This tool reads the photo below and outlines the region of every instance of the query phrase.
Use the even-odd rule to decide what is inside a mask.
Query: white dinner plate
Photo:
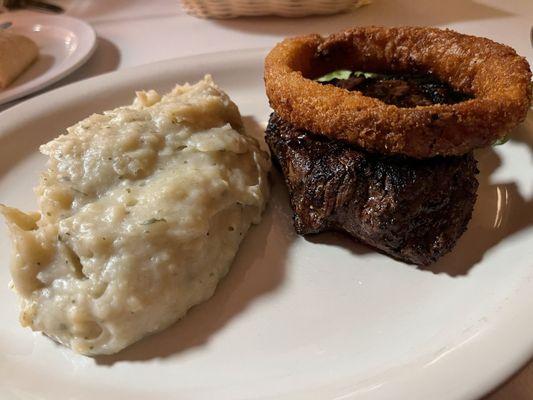
[[[533,122],[529,117],[506,145],[478,151],[480,185],[474,214],[467,231],[452,252],[426,271],[394,260],[339,234],[323,234],[303,239],[294,233],[285,187],[277,171],[273,175],[273,194],[262,222],[248,234],[227,277],[221,283],[212,299],[192,310],[171,328],[141,341],[115,356],[91,358],[80,356],[41,335],[19,327],[17,297],[7,289],[10,246],[3,223],[0,232],[0,316],[0,396],[4,399],[218,399],[470,399],[480,396],[505,379],[531,356],[533,349],[533,317],[532,138]],[[269,114],[262,78],[264,51],[243,51],[179,59],[123,70],[66,86],[18,105],[0,114],[0,202],[28,210],[37,208],[32,190],[46,161],[37,151],[39,145],[64,132],[65,128],[85,116],[130,102],[136,89],[169,90],[177,82],[193,82],[209,71],[239,106],[249,129],[260,134]]]
[[[39,46],[39,57],[33,64],[5,89],[0,91],[0,105],[17,99],[44,88],[66,76],[85,63],[94,51],[96,44],[96,36],[92,27],[85,22],[71,17],[26,11],[9,12],[0,15],[0,24],[9,21],[14,24],[8,30],[31,38]]]

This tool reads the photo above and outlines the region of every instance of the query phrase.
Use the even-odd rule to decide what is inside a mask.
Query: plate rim
[[[466,399],[483,396],[498,386],[513,374],[533,356],[533,318],[527,318],[533,305],[533,296],[528,295],[533,287],[533,280],[524,280],[511,297],[507,298],[507,313],[499,312],[473,337],[469,337],[458,345],[453,346],[436,359],[424,365],[419,365],[369,390],[359,387],[349,391],[349,382],[345,382],[337,388],[331,388],[324,394],[327,398],[360,399],[384,399],[400,395],[407,398]],[[37,109],[46,114],[79,95],[80,91],[98,93],[111,81],[116,85],[125,85],[133,79],[141,81],[157,74],[160,70],[169,68],[175,70],[178,76],[180,70],[197,63],[216,65],[225,61],[230,53],[233,60],[251,63],[263,58],[268,49],[262,48],[200,54],[174,58],[118,70],[66,85],[24,101],[0,113],[0,124],[8,128],[0,132],[0,136],[4,136],[24,120],[24,116],[33,110]],[[468,376],[468,385],[459,385],[457,379],[462,376]],[[275,398],[301,398],[297,395],[289,397],[282,395]],[[488,353],[495,362],[490,363],[486,362]],[[60,102],[50,102],[47,98],[59,98]],[[89,108],[95,104],[88,104]]]
[[[8,87],[0,92],[0,105],[4,105],[43,89],[57,82],[70,74],[85,64],[94,53],[97,46],[97,37],[96,32],[90,24],[83,20],[66,15],[55,15],[33,12],[24,10],[20,11],[10,12],[0,16],[0,20],[9,20],[15,23],[18,18],[21,21],[27,20],[39,19],[50,24],[60,21],[67,23],[71,26],[76,26],[83,31],[84,34],[88,35],[88,41],[82,43],[83,46],[76,50],[78,56],[61,68],[47,80],[41,82],[36,84],[31,84],[41,76],[39,76],[27,82],[28,86],[20,90],[16,87],[11,89]]]

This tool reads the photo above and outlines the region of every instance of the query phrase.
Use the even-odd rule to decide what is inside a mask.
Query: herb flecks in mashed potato
[[[183,316],[190,307],[211,297],[219,280],[227,273],[244,235],[252,223],[259,223],[268,195],[267,173],[270,167],[270,158],[245,131],[236,105],[212,81],[210,76],[194,85],[177,86],[171,93],[161,96],[154,91],[140,92],[132,105],[93,115],[68,129],[68,133],[42,146],[41,151],[50,158],[36,190],[40,213],[27,213],[5,206],[0,207],[9,227],[14,247],[14,255],[11,270],[14,287],[21,298],[21,324],[42,332],[80,353],[92,355],[114,353],[145,336],[165,328]]]

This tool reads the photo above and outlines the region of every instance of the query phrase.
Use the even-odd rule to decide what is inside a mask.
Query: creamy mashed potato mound
[[[270,167],[269,157],[245,131],[236,105],[207,76],[195,85],[176,86],[169,94],[161,96],[154,91],[138,92],[133,105],[93,115],[69,128],[67,133],[42,146],[40,151],[50,158],[36,190],[40,212],[27,213],[5,206],[0,208],[7,220],[14,246],[14,254],[11,269],[14,288],[22,300],[21,323],[45,334],[80,353],[91,355],[114,353],[147,335],[165,328],[183,316],[190,307],[207,299],[212,295],[219,280],[226,274],[244,236],[252,223],[259,223],[268,195],[267,173]]]

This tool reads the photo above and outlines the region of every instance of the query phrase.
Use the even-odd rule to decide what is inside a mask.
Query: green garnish
[[[140,225],[150,225],[154,223],[161,222],[166,222],[166,219],[164,218],[159,219],[157,218],[151,218],[145,221],[140,223]]]
[[[351,77],[363,77],[367,79],[389,78],[389,75],[377,73],[360,71],[340,70],[336,70],[316,79],[319,82],[329,82],[335,79],[342,80],[348,79]]]
[[[503,137],[495,141],[492,145],[493,146],[497,146],[505,144],[510,138],[506,136]]]
[[[351,75],[354,77],[363,77],[367,79],[372,79],[383,78],[387,77],[386,75],[377,73],[370,72],[356,71]]]
[[[352,72],[353,71],[345,70],[337,70],[329,73],[317,79],[318,82],[327,82],[331,81],[335,79],[339,79],[342,80],[347,79],[351,76]]]

